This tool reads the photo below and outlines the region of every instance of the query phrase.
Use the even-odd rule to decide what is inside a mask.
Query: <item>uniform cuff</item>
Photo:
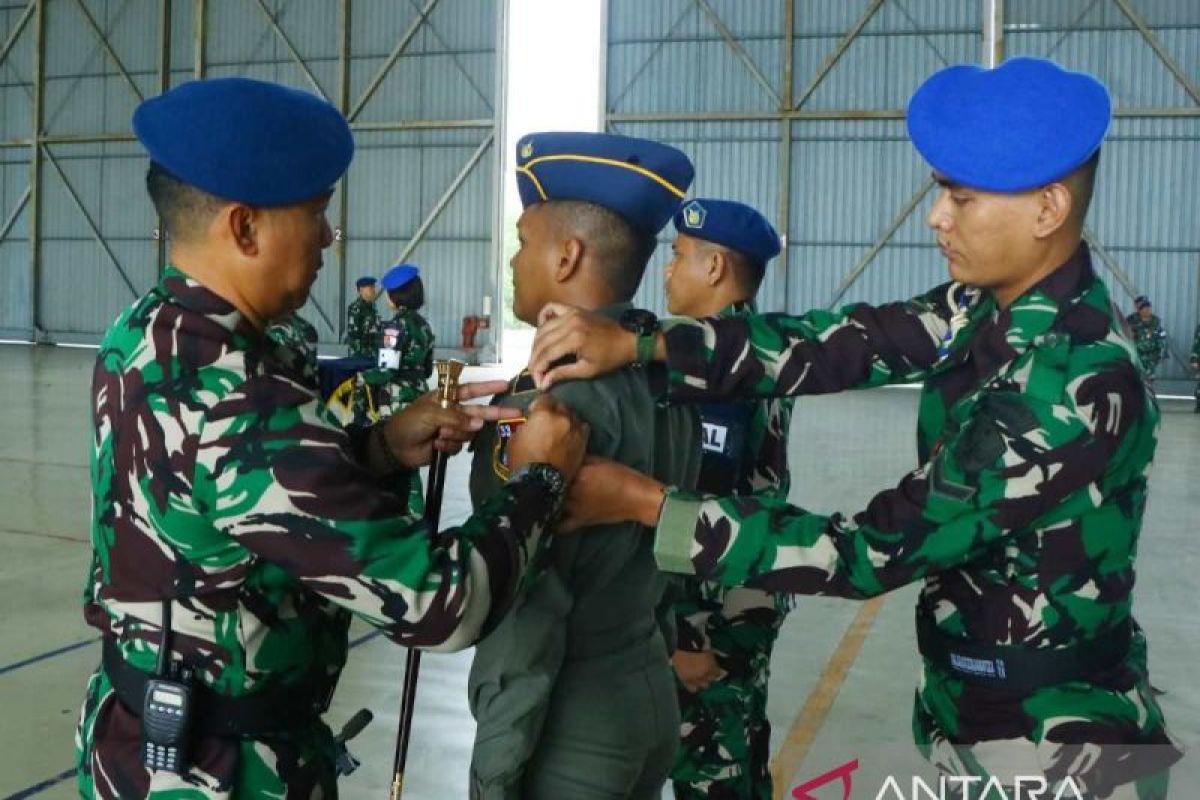
[[[696,525],[703,501],[685,497],[673,492],[668,492],[663,501],[656,530],[654,552],[658,567],[663,571],[688,575],[696,575],[692,560],[692,551],[694,543]]]

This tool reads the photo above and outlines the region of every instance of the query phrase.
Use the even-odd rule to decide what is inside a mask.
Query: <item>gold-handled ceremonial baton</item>
[[[407,654],[402,690],[392,783],[389,796],[390,800],[399,800],[402,795],[408,748],[410,740],[418,675],[422,651],[410,647]],[[428,473],[428,483],[426,491],[426,517],[428,534],[432,536],[438,534],[448,454],[435,449]],[[434,363],[438,377],[438,395],[440,404],[444,409],[457,405],[459,381],[465,363],[457,360],[439,360]]]

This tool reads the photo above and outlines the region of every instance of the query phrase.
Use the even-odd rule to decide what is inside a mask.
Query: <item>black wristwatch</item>
[[[641,366],[653,361],[655,345],[655,336],[660,329],[660,324],[656,314],[644,309],[627,309],[620,315],[619,322],[623,329],[636,333],[636,342],[634,366]]]
[[[506,481],[506,485],[514,484],[532,480],[541,483],[553,494],[556,499],[561,499],[565,493],[566,482],[564,477],[558,469],[550,464],[542,462],[530,462],[513,471]]]

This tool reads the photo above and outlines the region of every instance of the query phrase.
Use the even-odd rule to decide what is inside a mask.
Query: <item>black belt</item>
[[[917,636],[920,653],[926,659],[955,677],[971,683],[1025,696],[1043,687],[1074,681],[1087,680],[1121,662],[1129,651],[1134,625],[1129,618],[1094,637],[1064,648],[1037,648],[974,642],[950,636],[940,631],[928,613],[917,609]]]
[[[313,674],[299,684],[286,686],[274,682],[253,693],[236,697],[220,694],[195,680],[192,685],[195,731],[203,735],[221,737],[259,737],[299,730],[312,725],[328,707],[330,690],[320,684],[326,683]],[[102,648],[102,666],[121,703],[136,716],[141,716],[146,682],[154,676],[129,664],[123,657],[112,638],[104,638]]]

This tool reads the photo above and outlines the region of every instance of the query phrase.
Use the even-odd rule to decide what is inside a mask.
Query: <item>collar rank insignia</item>
[[[509,454],[509,446],[514,435],[527,420],[524,416],[498,420],[496,424],[496,435],[492,458],[492,464],[494,472],[501,480],[507,481],[511,473]]]

